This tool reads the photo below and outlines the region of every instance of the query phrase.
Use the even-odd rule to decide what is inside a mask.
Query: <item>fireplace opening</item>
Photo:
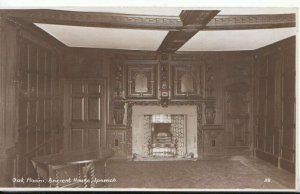
[[[171,123],[153,123],[152,141],[152,143],[172,143]]]
[[[175,157],[177,154],[177,144],[173,137],[172,130],[171,132],[172,122],[171,115],[152,115],[151,134],[151,139],[149,147],[150,148],[149,153],[149,155],[151,155],[155,157]]]

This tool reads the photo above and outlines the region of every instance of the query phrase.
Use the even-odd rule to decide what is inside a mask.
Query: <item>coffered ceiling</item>
[[[116,7],[112,8],[106,7],[86,8],[67,8],[51,10],[29,10],[21,12],[17,11],[10,16],[33,23],[38,27],[45,31],[67,46],[74,47],[102,48],[113,49],[145,50],[166,52],[181,51],[223,51],[246,50],[254,50],[297,34],[295,16],[297,12],[297,8],[199,8],[195,7],[191,8],[181,8],[175,7],[171,8],[155,7]]]

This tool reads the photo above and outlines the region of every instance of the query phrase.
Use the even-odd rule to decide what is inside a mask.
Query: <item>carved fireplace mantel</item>
[[[185,133],[184,138],[185,138],[184,142],[185,150],[183,154],[187,156],[192,154],[196,158],[198,157],[197,146],[197,105],[171,105],[166,108],[164,108],[158,105],[144,106],[146,105],[133,105],[132,110],[132,152],[134,155],[138,155],[142,157],[148,157],[143,148],[146,141],[144,137],[145,137],[145,133],[148,133],[148,131],[145,131],[145,125],[147,125],[144,120],[145,115],[166,114],[171,115],[184,115],[185,119]]]

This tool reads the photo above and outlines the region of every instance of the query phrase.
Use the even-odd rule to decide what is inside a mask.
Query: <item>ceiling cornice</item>
[[[179,17],[175,16],[161,16],[139,15],[124,14],[110,13],[86,12],[65,11],[57,10],[49,10],[44,9],[40,10],[0,10],[5,14],[10,17],[14,17],[21,18],[29,22],[34,23],[54,24],[67,25],[78,26],[99,27],[120,28],[135,29],[172,30],[176,30],[182,28],[182,23]]]
[[[184,25],[185,19],[184,21],[180,20],[185,17],[190,18],[195,16],[184,16],[184,14],[180,16],[143,15],[110,13],[88,12],[65,11],[61,10],[37,9],[5,9],[0,11],[1,13],[11,17],[20,18],[28,22],[35,23],[54,24],[80,26],[101,27],[135,29],[161,30],[176,31],[184,29],[202,29],[204,26],[194,25]],[[209,21],[204,30],[224,30],[231,29],[229,30],[252,29],[278,28],[287,27],[293,27],[296,25],[295,18],[295,14],[274,14],[270,15],[217,15]],[[203,12],[211,10],[194,10]]]
[[[277,14],[273,15],[225,15],[227,16],[222,15],[218,15],[216,16],[206,25],[205,30],[232,30],[253,29],[259,29],[276,28],[295,27],[296,25],[295,18],[295,14]]]

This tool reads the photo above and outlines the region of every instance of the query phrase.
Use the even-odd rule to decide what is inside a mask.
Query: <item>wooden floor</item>
[[[107,183],[106,188],[184,188],[207,189],[291,189],[295,189],[295,175],[282,169],[280,169],[262,160],[249,156],[220,156],[218,157],[208,157],[195,161],[139,161],[117,160],[110,160],[107,164],[107,179],[116,179],[116,182]]]
[[[234,151],[228,151],[226,156],[206,156],[201,159],[193,161],[189,160],[181,161],[134,161],[122,159],[109,159],[106,164],[105,179],[103,179],[104,169],[102,164],[96,164],[96,178],[100,180],[112,181],[104,184],[100,182],[94,186],[101,188],[140,188],[187,189],[259,189],[294,190],[295,186],[295,175],[285,170],[276,167],[269,163],[257,158],[251,156],[249,151],[242,150]],[[70,167],[70,172],[68,176],[77,177],[77,167],[74,171]],[[37,187],[37,185],[33,184],[26,187]],[[50,187],[46,183],[40,187]]]

